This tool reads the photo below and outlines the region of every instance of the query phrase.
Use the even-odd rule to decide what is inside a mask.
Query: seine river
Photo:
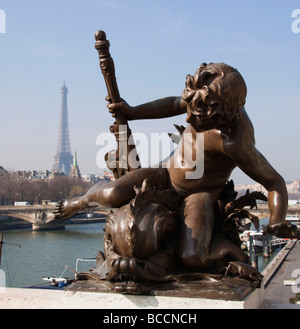
[[[41,278],[54,275],[59,277],[64,270],[66,265],[74,269],[76,265],[76,259],[81,258],[95,258],[98,250],[103,250],[103,240],[104,234],[103,230],[105,223],[92,223],[90,224],[74,224],[66,225],[65,230],[45,231],[31,231],[31,229],[11,230],[2,231],[4,234],[4,241],[10,243],[18,244],[22,247],[6,244],[3,245],[1,269],[5,271],[6,283],[6,287],[27,287],[40,284],[45,282]],[[265,259],[260,255],[258,258],[258,268],[261,272],[276,254],[274,251],[269,259]],[[85,271],[96,264],[92,262],[79,262],[78,271]],[[73,276],[72,271],[66,270],[64,276]]]
[[[31,229],[11,230],[2,230],[4,242],[18,244],[22,247],[6,244],[3,245],[1,269],[5,271],[6,287],[27,287],[45,282],[41,278],[54,275],[59,277],[64,270],[66,265],[75,269],[77,258],[95,258],[98,250],[103,250],[103,240],[104,234],[103,230],[105,223],[94,223],[90,224],[74,224],[66,225],[65,230],[43,231],[32,231]],[[80,262],[78,269],[80,271],[87,270],[96,263],[90,262]],[[63,276],[71,276],[75,275],[67,269]]]

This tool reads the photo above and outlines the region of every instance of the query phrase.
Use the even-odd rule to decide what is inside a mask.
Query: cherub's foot
[[[241,262],[235,261],[231,261],[233,262],[229,262],[229,264],[224,275],[227,276],[228,272],[234,275],[247,280],[254,281],[259,283],[263,280],[263,275],[256,269],[250,265]]]
[[[75,198],[62,200],[57,203],[53,212],[55,216],[54,220],[60,220],[69,218],[73,216],[80,211],[85,208],[83,205],[82,199],[81,197],[77,197]]]

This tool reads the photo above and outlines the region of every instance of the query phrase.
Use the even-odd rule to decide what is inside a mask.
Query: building
[[[294,194],[300,193],[300,180],[298,179],[295,180],[291,182],[287,182],[287,189],[289,193],[296,193]]]
[[[51,172],[48,178],[49,180],[50,178],[50,180],[55,178],[56,177],[65,176],[64,172],[56,171],[52,171],[54,172]]]
[[[238,193],[239,191],[239,196],[243,195],[248,189],[251,193],[252,192],[256,191],[261,192],[266,195],[268,195],[267,191],[261,184],[257,183],[252,183],[254,184],[239,184],[235,185],[235,189]],[[286,182],[286,186],[288,194],[290,200],[294,200],[298,201],[300,198],[300,180],[296,178],[296,180],[290,182]]]
[[[7,174],[7,172],[1,165],[0,168],[0,176],[2,176],[6,174]]]
[[[101,181],[111,181],[115,180],[113,173],[109,170],[107,170],[102,174],[97,175],[95,174],[86,174],[82,175],[82,181],[90,183],[95,184]]]
[[[82,175],[82,180],[85,182],[95,184],[101,181],[100,177],[94,174],[86,174]]]
[[[72,177],[81,178],[81,174],[79,168],[77,160],[77,154],[75,150],[74,160],[73,163],[69,176]]]
[[[61,89],[61,103],[60,122],[58,139],[57,148],[56,154],[54,158],[54,163],[51,171],[63,172],[67,175],[69,175],[72,167],[73,160],[73,156],[71,150],[70,140],[69,135],[68,112],[67,99],[68,89],[65,85],[65,80],[64,84]]]
[[[250,193],[251,192],[255,192],[253,191],[261,192],[266,195],[267,195],[268,192],[267,191],[261,184],[257,183],[251,183],[253,184],[248,183],[250,184],[236,184],[235,186],[235,190],[241,195],[243,195],[248,189]]]

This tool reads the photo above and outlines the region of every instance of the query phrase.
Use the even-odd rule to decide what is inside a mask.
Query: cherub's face
[[[208,130],[213,129],[218,129],[224,125],[224,115],[222,111],[222,103],[217,101],[216,97],[212,96],[213,92],[206,86],[198,90],[195,95],[193,101],[188,104],[187,109],[187,115],[186,122],[192,125],[195,130],[199,132]],[[203,101],[205,98],[205,102]]]
[[[246,93],[246,87],[242,78],[238,72],[233,68],[225,64],[209,64],[203,63],[197,70],[193,76],[188,75],[186,79],[186,87],[183,92],[182,97],[187,103],[187,116],[186,121],[193,126],[196,131],[203,131],[213,129],[220,129],[225,127],[232,123],[234,118],[237,118],[242,107],[245,101]]]
[[[224,102],[210,87],[211,83],[221,78],[213,65],[203,63],[196,71],[192,78],[189,74],[187,77],[187,85],[189,84],[189,80],[192,79],[192,82],[195,89],[191,91],[192,97],[188,103],[187,110],[187,116],[186,121],[191,124],[196,131],[203,131],[216,128],[219,128],[222,122],[222,117],[224,116],[221,110],[222,108],[222,102]]]

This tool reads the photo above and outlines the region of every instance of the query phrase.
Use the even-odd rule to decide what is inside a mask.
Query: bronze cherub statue
[[[117,124],[126,124],[130,120],[164,118],[187,113],[186,121],[188,125],[184,130],[177,148],[165,165],[158,168],[129,168],[120,172],[118,165],[123,150],[119,150],[115,170],[116,181],[102,182],[95,185],[83,196],[64,200],[58,203],[55,213],[57,219],[67,218],[97,202],[105,206],[120,209],[107,221],[105,243],[105,255],[100,255],[98,264],[92,272],[100,278],[109,280],[138,277],[153,280],[158,279],[165,280],[174,274],[174,268],[179,268],[194,272],[208,271],[219,265],[225,266],[227,262],[234,261],[249,264],[249,257],[239,248],[237,238],[233,243],[233,228],[226,232],[225,224],[231,223],[237,213],[247,217],[248,214],[240,212],[245,205],[250,205],[258,198],[266,198],[260,194],[246,195],[244,200],[235,200],[236,194],[227,183],[234,168],[238,167],[253,179],[261,184],[267,189],[270,214],[269,224],[264,228],[264,233],[282,237],[297,238],[297,228],[285,221],[288,197],[284,180],[255,147],[254,130],[244,106],[246,101],[247,87],[240,73],[234,68],[223,63],[202,63],[193,76],[188,75],[182,97],[168,97],[134,107],[130,106],[118,96],[116,102],[112,96],[117,87],[109,79],[115,80],[113,71],[106,80],[109,92],[108,107],[113,116],[121,118],[112,131],[118,136]],[[202,175],[197,175],[197,163],[193,160],[198,158],[197,138],[201,135],[204,140],[201,160],[204,165]],[[97,43],[106,41],[105,34],[97,32]],[[101,64],[103,47],[99,50],[101,68],[108,64]],[[106,43],[105,56],[110,58]]]

